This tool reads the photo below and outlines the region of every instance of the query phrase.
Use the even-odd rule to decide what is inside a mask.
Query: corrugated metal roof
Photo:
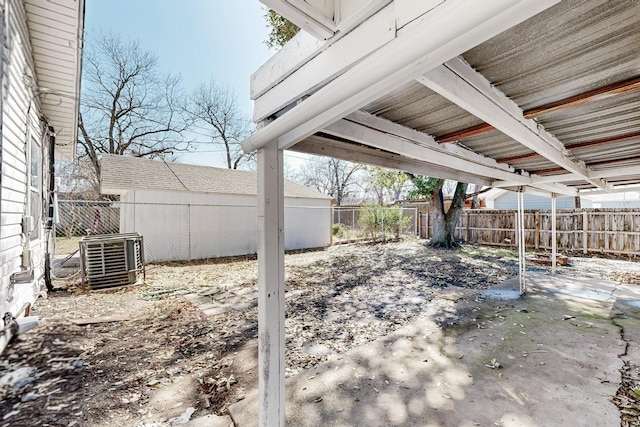
[[[638,75],[638,59],[640,55],[640,34],[638,30],[638,19],[640,7],[636,1],[563,1],[541,13],[465,53],[464,57],[469,63],[525,110],[544,104],[552,100],[561,99]]]
[[[257,195],[257,176],[256,172],[184,164],[117,155],[103,154],[101,161],[101,193],[112,194],[132,189],[184,191],[207,193],[247,195]],[[330,197],[286,179],[284,191],[286,197],[320,199],[332,199]]]
[[[383,98],[362,108],[363,110],[403,125],[429,134],[438,137],[460,129],[480,124],[482,121],[434,92],[421,84],[414,82],[401,90],[394,91],[392,95]]]
[[[84,0],[24,0],[37,80],[37,91],[43,112],[48,122],[53,126],[56,133],[56,155],[59,160],[70,160],[75,155],[79,98],[82,40],[82,35],[84,24]]]
[[[463,54],[462,58],[525,111],[543,105],[640,76],[640,1],[601,2],[591,1],[564,1]],[[634,90],[538,117],[536,121],[568,147],[571,157],[601,171],[604,162],[612,162],[616,165],[638,165],[638,173],[621,179],[612,177],[611,182],[640,183],[640,137],[620,142],[614,141],[572,151],[571,145],[640,132],[640,90]],[[363,110],[437,137],[483,123],[479,119],[415,81],[406,85],[365,106]],[[460,145],[482,155],[497,159],[533,154],[531,150],[496,130],[458,139]],[[514,168],[544,175],[560,173],[556,164],[540,156],[508,161]],[[565,183],[580,188],[593,188],[591,184],[579,180]]]
[[[256,97],[256,105],[280,105],[281,111],[266,119],[265,125],[242,146],[246,149],[259,148],[274,140],[285,150],[306,137],[297,149],[358,161],[358,156],[378,165],[388,163],[400,168],[420,162],[423,170],[434,169],[434,176],[484,180],[501,187],[534,186],[543,191],[575,195],[575,189],[612,190],[611,185],[640,184],[640,2],[632,0],[610,2],[586,0],[539,2],[488,3],[483,9],[471,0],[455,0],[436,4],[427,12],[417,10],[412,23],[401,27],[396,15],[395,37],[363,57],[358,56],[340,68],[335,64],[335,50],[330,41],[303,61],[297,58],[294,69],[281,72],[261,69],[261,78],[273,80],[276,91]],[[464,28],[465,18],[483,16],[491,5],[500,9]],[[443,43],[434,47],[428,35],[437,26]],[[390,16],[384,15],[382,30],[388,30]],[[318,71],[331,64],[331,74]],[[283,54],[281,64],[289,64]]]

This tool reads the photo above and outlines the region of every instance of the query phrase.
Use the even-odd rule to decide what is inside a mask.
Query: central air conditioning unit
[[[126,234],[118,234],[86,236],[79,241],[80,251],[80,264],[83,283],[87,282],[91,290],[100,290],[132,285],[144,281],[145,273],[142,236],[137,233],[130,233]]]

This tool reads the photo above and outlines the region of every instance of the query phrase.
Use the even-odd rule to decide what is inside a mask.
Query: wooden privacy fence
[[[631,255],[640,255],[640,211],[628,209],[575,209],[575,210],[556,210],[556,241],[558,250],[567,251],[580,251],[584,253],[599,253]],[[518,244],[515,230],[517,210],[465,210],[462,214],[455,232],[455,238],[471,243],[514,247]],[[537,250],[551,250],[551,210],[524,210],[525,247]],[[432,230],[432,226],[428,213],[421,213],[419,226],[421,238],[430,238]]]

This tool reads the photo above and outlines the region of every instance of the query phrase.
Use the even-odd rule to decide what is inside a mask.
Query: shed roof
[[[326,40],[308,44],[302,36],[288,42],[296,48],[294,56],[287,45],[251,77],[255,120],[265,124],[242,145],[248,151],[277,140],[277,147],[412,171],[417,173],[504,188],[527,186],[550,193],[573,195],[609,191],[640,183],[640,32],[638,26],[640,3],[636,1],[542,0],[479,2],[472,0],[452,0],[445,2],[411,2],[391,0],[349,33],[337,32]],[[278,11],[278,0],[261,0]],[[294,22],[305,28],[302,20]]]
[[[101,161],[101,192],[105,194],[118,194],[123,191],[135,189],[183,191],[206,193],[247,195],[257,195],[257,172],[194,165],[109,154],[103,154]],[[284,188],[285,197],[319,199],[330,199],[332,198],[309,188],[285,179]]]

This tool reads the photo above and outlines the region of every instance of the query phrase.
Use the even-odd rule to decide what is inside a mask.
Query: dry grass
[[[79,249],[79,242],[82,236],[74,236],[70,238],[62,237],[56,237],[55,246],[55,255],[68,255]]]

